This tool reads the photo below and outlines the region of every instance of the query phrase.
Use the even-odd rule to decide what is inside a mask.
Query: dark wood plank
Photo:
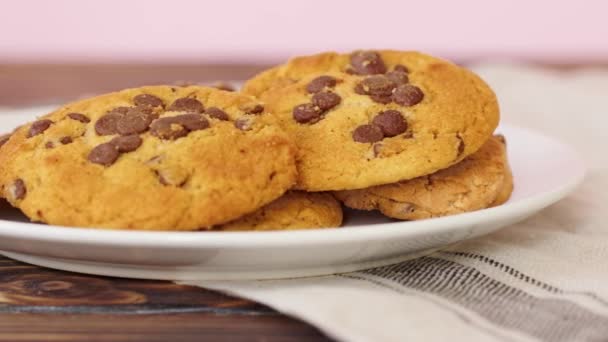
[[[148,313],[205,311],[226,314],[263,314],[274,313],[271,309],[249,301],[228,296],[196,287],[179,285],[169,282],[91,276],[42,268],[0,257],[0,312],[51,312],[125,313],[129,312]]]
[[[226,316],[201,313],[191,314],[145,315],[57,315],[25,314],[0,314],[0,341],[113,341],[173,341],[313,341],[330,341],[318,331],[302,323],[284,316],[247,315],[235,316]]]
[[[328,340],[315,328],[254,302],[195,287],[179,285],[169,282],[90,276],[42,268],[0,257],[0,341],[198,341],[202,340],[225,341],[253,340],[266,341],[324,341]]]

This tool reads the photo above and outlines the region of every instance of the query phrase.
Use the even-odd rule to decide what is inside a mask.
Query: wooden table
[[[133,280],[80,275],[40,268],[0,257],[0,341],[225,341],[328,341],[316,328],[255,303],[194,287],[176,285],[169,282]],[[147,84],[173,84],[177,81],[207,82],[244,79],[265,68],[263,65],[206,65],[0,65],[0,106],[18,106],[66,102],[86,94],[95,94]]]
[[[90,276],[41,268],[0,257],[0,341],[206,341],[324,341],[329,340],[313,327],[278,313],[262,305],[194,287],[177,285],[169,282],[136,280]]]

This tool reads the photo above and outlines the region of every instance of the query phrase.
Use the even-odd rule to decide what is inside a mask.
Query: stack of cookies
[[[240,93],[199,86],[154,86],[126,90],[72,103],[0,139],[0,194],[34,221],[56,225],[121,229],[170,230],[270,230],[339,227],[343,221],[342,206],[363,210],[377,210],[389,217],[404,220],[424,219],[482,209],[503,203],[509,198],[513,185],[506,156],[504,137],[492,136],[500,118],[495,94],[478,76],[453,64],[421,53],[392,51],[356,51],[350,54],[327,53],[297,58],[266,71],[246,82]]]

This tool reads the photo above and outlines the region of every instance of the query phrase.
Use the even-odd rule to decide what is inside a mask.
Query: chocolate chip
[[[385,104],[392,102],[392,94],[397,86],[397,84],[384,75],[376,75],[374,76],[368,77],[361,81],[354,89],[356,93],[364,95],[369,95],[372,100],[378,103]]]
[[[113,164],[118,158],[120,154],[117,147],[111,143],[105,143],[95,147],[88,155],[88,160],[93,163],[98,164],[105,166],[109,166]]]
[[[112,109],[107,112],[106,114],[126,114],[132,107],[121,106]]]
[[[325,76],[320,76],[314,79],[308,84],[306,88],[308,92],[313,94],[316,93],[320,92],[327,88],[332,88],[336,86],[337,82],[338,81],[334,78],[335,77],[323,75]]]
[[[66,136],[67,137],[63,137],[59,140],[61,144],[66,145],[72,143],[73,141],[72,137]]]
[[[5,144],[7,143],[11,136],[10,134],[5,134],[7,135],[0,135],[0,147],[1,147]]]
[[[185,168],[165,167],[161,166],[160,168],[152,168],[152,170],[156,175],[159,181],[162,185],[169,186],[173,186],[182,187],[186,185],[190,179],[191,175]]]
[[[399,64],[392,69],[395,71],[403,72],[408,73],[409,73],[409,69],[406,66]]]
[[[402,71],[390,71],[385,74],[386,77],[398,86],[399,85],[406,84],[409,82],[409,78],[407,73]]]
[[[383,104],[387,104],[392,102],[392,95],[370,95],[370,98],[375,102]]]
[[[185,136],[192,131],[205,129],[209,127],[209,122],[202,116],[195,114],[186,114],[177,116],[160,118],[154,121],[150,127],[152,135],[156,136],[161,139],[168,140],[174,140]]]
[[[367,91],[361,83],[358,83],[355,87],[354,89],[355,93],[362,95],[368,95],[368,93]]]
[[[384,137],[383,133],[380,127],[373,125],[366,124],[360,126],[355,129],[352,135],[354,141],[362,143],[371,143],[379,141],[383,139]]]
[[[242,110],[247,114],[251,114],[255,115],[260,114],[264,111],[264,106],[260,104],[246,104],[248,105],[241,106],[241,110]]]
[[[458,133],[457,138],[459,141],[457,155],[457,157],[459,157],[464,153],[465,149],[465,143],[462,137]]]
[[[324,91],[316,94],[312,97],[312,104],[318,107],[323,111],[326,111],[331,109],[338,105],[341,101],[341,97],[333,92],[328,92]]]
[[[185,136],[189,133],[188,129],[174,121],[173,117],[166,117],[164,118],[158,119],[153,122],[150,127],[151,134],[161,139],[166,140],[175,140]]]
[[[162,100],[158,97],[150,94],[142,94],[135,96],[133,99],[135,106],[139,106],[162,107],[164,104]]]
[[[387,77],[383,75],[376,75],[367,77],[360,82],[360,86],[356,87],[355,91],[359,93],[361,90],[364,94],[368,94],[380,96],[390,96],[395,88],[397,87],[396,83],[392,81]]]
[[[380,113],[372,120],[372,124],[378,126],[382,130],[384,137],[393,137],[400,134],[404,133],[407,129],[408,126],[407,123],[400,112],[395,110],[387,110]]]
[[[138,149],[142,145],[143,141],[141,137],[137,135],[130,135],[126,136],[122,136],[114,138],[109,142],[121,153],[126,153],[134,151]]]
[[[181,115],[173,117],[176,122],[191,131],[203,130],[209,127],[209,123],[207,119],[199,115],[195,114],[184,114],[186,115]]]
[[[302,104],[295,107],[292,112],[294,120],[300,123],[310,123],[318,121],[322,113],[321,109],[313,104],[308,103],[306,104]]]
[[[355,73],[362,75],[383,74],[386,72],[386,67],[381,57],[378,52],[372,51],[356,51],[352,53],[350,59],[352,67]]]
[[[45,148],[48,149],[53,149],[55,146],[53,142],[49,141],[45,143]]]
[[[506,140],[505,136],[501,134],[498,134],[493,136],[504,145],[506,146],[507,143]]]
[[[234,124],[236,128],[243,131],[247,131],[251,129],[253,125],[254,120],[251,118],[245,117],[241,117],[236,120]]]
[[[97,134],[102,136],[109,135],[113,135],[118,133],[117,125],[119,121],[123,118],[125,114],[119,112],[114,110],[103,116],[95,122],[95,130]]]
[[[458,147],[458,155],[459,157],[463,154],[465,149],[465,145],[463,141],[461,141]]]
[[[23,200],[26,196],[27,192],[27,188],[23,180],[21,179],[17,179],[13,184],[13,190],[12,188],[13,196],[16,200]]]
[[[400,105],[407,106],[412,106],[417,104],[423,100],[424,94],[421,89],[413,85],[408,84],[402,85],[397,88],[394,92],[392,96],[393,101]]]
[[[224,111],[216,107],[210,107],[205,110],[205,114],[209,115],[209,117],[224,121],[228,121],[230,119],[229,118],[228,114]]]
[[[140,107],[142,106],[129,109],[129,111],[119,119],[116,124],[116,131],[122,135],[129,135],[142,133],[148,130],[151,123],[156,118],[156,114],[153,113],[150,107]]]
[[[194,98],[181,98],[176,100],[169,106],[168,111],[179,111],[191,113],[201,113],[204,111],[204,107],[201,102]]]
[[[40,120],[33,123],[30,128],[28,132],[27,137],[30,138],[36,136],[45,132],[53,123],[51,120],[45,119],[44,120]]]
[[[66,116],[73,120],[80,121],[78,122],[85,123],[89,123],[91,120],[86,116],[80,113],[70,113]]]

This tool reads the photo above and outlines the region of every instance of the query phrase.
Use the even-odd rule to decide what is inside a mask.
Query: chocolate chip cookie
[[[278,199],[255,212],[227,224],[216,227],[215,230],[226,231],[240,231],[293,230],[338,227],[342,225],[343,215],[341,204],[330,194],[326,193],[310,193],[299,191],[291,191]]]
[[[46,116],[17,130],[3,146],[0,155],[0,189],[11,204],[21,209],[31,220],[56,225],[107,228],[162,230],[193,230],[225,223],[252,212],[280,197],[296,182],[295,147],[291,140],[276,124],[263,105],[252,97],[205,87],[151,86],[117,92],[69,104]]]
[[[294,58],[286,64],[263,72],[246,83],[242,91],[259,98],[273,114],[277,116],[283,128],[294,137],[298,146],[298,189],[317,191],[357,189],[415,178],[454,165],[479,149],[492,134],[499,120],[499,112],[496,97],[490,88],[472,72],[448,62],[416,52],[384,51],[356,51],[350,54],[325,53],[312,56]]]
[[[457,164],[433,174],[397,183],[372,187],[365,189],[335,192],[336,197],[348,207],[365,210],[378,210],[387,216],[403,220],[416,220],[450,215],[482,209],[501,204],[507,201],[513,189],[513,181],[506,154],[505,146],[502,139],[498,137],[493,137],[484,144],[480,150]]]

